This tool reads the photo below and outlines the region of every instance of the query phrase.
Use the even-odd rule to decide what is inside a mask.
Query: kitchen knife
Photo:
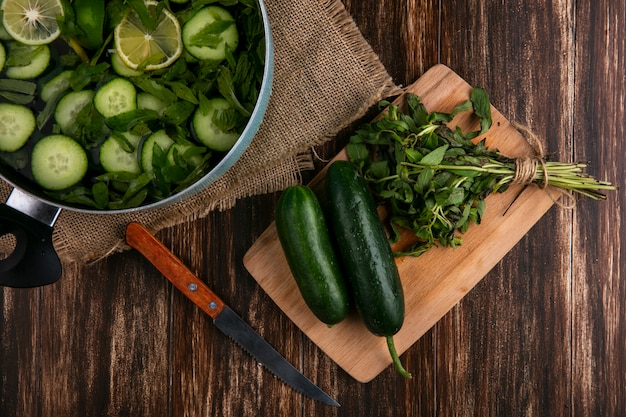
[[[139,251],[148,260],[178,289],[213,319],[213,323],[224,333],[231,338],[247,351],[275,375],[293,388],[307,396],[323,403],[334,406],[339,406],[339,404],[297,370],[234,312],[173,254],[143,226],[133,222],[128,225],[126,231],[126,240],[129,245]]]

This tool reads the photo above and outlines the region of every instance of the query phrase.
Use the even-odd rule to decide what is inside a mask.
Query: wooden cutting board
[[[404,325],[394,338],[399,355],[407,350],[483,278],[529,230],[553,204],[558,195],[553,189],[548,191],[532,185],[526,189],[516,186],[501,194],[491,195],[487,200],[487,208],[481,225],[472,225],[463,237],[463,244],[455,248],[435,248],[420,256],[397,258],[397,263],[405,293],[406,312]],[[305,304],[291,274],[279,242],[274,223],[257,240],[244,256],[244,265],[264,290],[296,325],[333,360],[357,381],[369,382],[392,363],[384,339],[370,334],[354,313],[341,323],[330,328],[316,319]],[[436,65],[406,90],[419,96],[429,111],[449,111],[469,97],[471,86],[451,70],[443,65]],[[527,140],[493,107],[493,126],[486,135],[487,145],[509,156],[531,155],[533,151]],[[465,129],[477,129],[477,118],[467,114],[461,114],[451,123]],[[323,169],[309,185],[315,190],[319,188],[325,174]],[[345,153],[341,152],[336,158],[346,159]],[[406,369],[415,372],[419,370]]]

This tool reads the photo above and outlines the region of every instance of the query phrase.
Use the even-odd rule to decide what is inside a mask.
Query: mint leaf
[[[243,106],[237,97],[232,72],[226,66],[222,66],[218,75],[217,79],[218,89],[221,94],[228,102],[231,106],[239,111],[242,115],[246,117],[250,117],[251,112]]]
[[[201,30],[189,39],[189,46],[200,47],[206,47],[216,49],[223,40],[222,33],[235,24],[235,21],[219,19],[205,26]]]
[[[480,119],[480,123],[481,129],[479,134],[481,135],[487,132],[487,131],[491,126],[492,122],[491,107],[489,99],[487,94],[485,90],[481,88],[477,87],[472,90],[470,97],[473,106],[474,112]]]
[[[434,166],[438,165],[442,162],[449,145],[446,144],[441,146],[427,154],[421,159],[420,164],[427,166]]]

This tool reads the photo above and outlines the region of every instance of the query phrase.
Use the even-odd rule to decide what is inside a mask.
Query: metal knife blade
[[[126,231],[126,240],[129,245],[139,251],[148,260],[175,286],[185,295],[212,318],[215,326],[236,342],[275,375],[296,390],[309,397],[328,405],[339,406],[337,402],[308,379],[284,358],[241,318],[229,308],[226,304],[183,264],[181,260],[172,253],[142,225],[133,222],[128,225]]]

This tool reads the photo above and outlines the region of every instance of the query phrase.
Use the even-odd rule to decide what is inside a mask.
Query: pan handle
[[[61,277],[62,268],[60,260],[54,249],[52,242],[53,226],[60,212],[60,208],[49,205],[36,198],[17,189],[13,189],[5,204],[0,204],[0,239],[7,240],[12,252],[3,255],[0,261],[0,285],[19,288],[27,288],[43,286],[57,281]]]

